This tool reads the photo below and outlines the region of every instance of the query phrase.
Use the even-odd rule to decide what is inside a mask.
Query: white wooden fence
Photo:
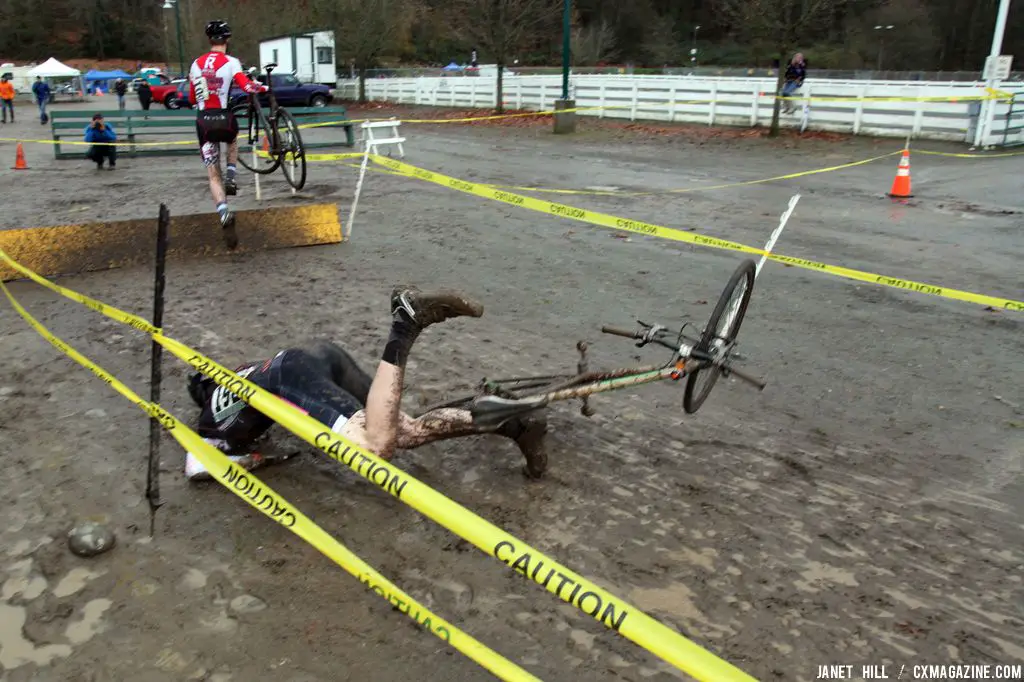
[[[984,83],[899,81],[814,80],[812,76],[796,94],[807,98],[807,129],[870,135],[973,142],[982,104],[979,100],[962,101],[958,98],[985,96]],[[603,107],[579,115],[621,119],[699,123],[739,126],[769,125],[771,118],[775,80],[766,78],[731,78],[725,77],[573,75],[571,96],[575,97],[577,107]],[[493,78],[422,77],[399,79],[367,79],[368,100],[464,108],[493,108],[497,86]],[[514,76],[504,79],[504,101],[507,108],[538,111],[551,110],[561,95],[561,78],[554,76]],[[1024,143],[1024,129],[1011,123],[1011,132],[1004,136],[1011,104],[997,101],[995,120],[984,145]],[[357,99],[358,81],[340,81],[338,95],[344,99]],[[801,127],[804,113],[798,103],[795,113],[782,116],[782,126]],[[1005,82],[1003,88],[1024,98],[1024,86]],[[1017,117],[1024,111],[1024,101],[1013,106]],[[897,101],[884,101],[872,98],[905,98]]]

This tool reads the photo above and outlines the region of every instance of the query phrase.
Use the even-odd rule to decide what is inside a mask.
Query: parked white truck
[[[273,62],[278,64],[278,73],[294,73],[301,82],[325,84],[333,88],[337,83],[335,44],[334,31],[311,31],[309,32],[276,36],[261,40],[259,48],[260,66]]]

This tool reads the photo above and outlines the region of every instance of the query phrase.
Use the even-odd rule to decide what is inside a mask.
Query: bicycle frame
[[[586,372],[588,346],[583,342],[578,342],[577,347],[581,357],[578,367],[579,373],[574,376],[554,375],[494,380],[484,379],[480,385],[481,392],[526,400],[541,399],[548,403],[579,398],[584,400],[584,408],[589,409],[585,399],[592,395],[668,380],[678,381],[687,375],[686,361],[692,356],[693,348],[687,343],[681,343],[669,364],[664,366],[645,366],[615,369],[599,372]],[[541,389],[530,392],[520,393],[531,389]],[[556,384],[556,379],[564,379]]]
[[[281,143],[278,128],[276,124],[278,106],[273,90],[273,80],[271,76],[273,67],[266,69],[269,106],[269,113],[265,112],[258,99],[258,93],[251,93],[247,95],[250,121],[259,121],[259,124],[254,126],[250,123],[249,138],[250,145],[256,145],[263,122],[267,122],[266,128],[270,131],[272,139],[268,140],[271,155],[275,157],[279,155],[281,148]]]

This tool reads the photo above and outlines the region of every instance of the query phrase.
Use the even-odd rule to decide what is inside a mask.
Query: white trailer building
[[[259,49],[260,66],[273,62],[278,64],[278,73],[294,73],[301,82],[320,83],[336,88],[337,81],[334,31],[312,31],[310,32],[277,36],[261,40]]]

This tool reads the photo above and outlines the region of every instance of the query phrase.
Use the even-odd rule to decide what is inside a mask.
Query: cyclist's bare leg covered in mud
[[[418,334],[427,326],[457,316],[480,316],[483,307],[456,294],[425,295],[410,288],[396,290],[392,298],[392,329],[375,376],[371,379],[345,351],[333,343],[321,342],[283,351],[264,363],[253,363],[235,370],[242,376],[298,407],[330,429],[383,458],[390,458],[396,449],[412,449],[431,442],[470,435],[493,433],[514,439],[527,460],[527,473],[534,477],[542,475],[547,463],[542,444],[547,424],[541,419],[511,419],[499,428],[475,426],[468,410],[449,408],[435,410],[415,419],[400,411],[405,362]],[[274,422],[198,374],[190,380],[190,394],[203,409],[199,425],[199,433],[229,453],[247,450]],[[204,473],[191,455],[185,469],[190,479]],[[235,460],[253,467],[261,462],[244,456]]]

